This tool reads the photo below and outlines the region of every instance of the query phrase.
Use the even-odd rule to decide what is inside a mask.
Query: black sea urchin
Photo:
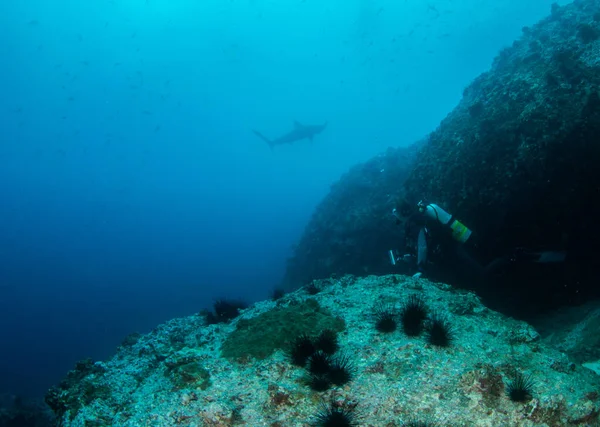
[[[428,309],[425,303],[421,297],[417,295],[411,295],[403,305],[400,311],[400,317],[403,330],[406,335],[411,337],[420,335],[423,331],[424,323],[428,314]]]
[[[315,340],[315,346],[318,350],[322,350],[326,354],[332,355],[338,350],[339,346],[337,340],[337,336],[336,332],[330,329],[324,329],[321,333]]]
[[[292,364],[300,367],[304,367],[309,358],[317,351],[313,343],[311,337],[305,334],[303,334],[296,337],[296,338],[292,343],[291,348],[289,352],[289,356]]]
[[[305,379],[305,383],[314,391],[318,392],[322,392],[326,391],[331,387],[332,383],[328,375],[317,375],[311,374]]]
[[[349,357],[347,354],[341,354],[334,358],[331,364],[329,373],[328,375],[331,381],[334,385],[339,386],[349,383],[353,378],[355,374],[356,370]]]
[[[330,356],[322,351],[318,351],[308,358],[308,370],[311,374],[318,375],[322,375],[329,374],[331,366],[332,361]]]
[[[313,282],[312,282],[304,287],[305,291],[310,295],[315,295],[319,293],[320,292],[320,288]]]
[[[512,381],[508,384],[506,388],[506,392],[508,396],[512,401],[517,402],[525,402],[531,399],[534,385],[531,375],[524,375],[518,371],[514,376]]]
[[[428,342],[433,345],[440,347],[449,347],[455,337],[455,330],[454,328],[446,316],[438,312],[434,312],[431,316],[426,326],[427,336]]]
[[[339,406],[332,400],[329,404],[323,404],[319,412],[316,417],[316,421],[312,425],[315,427],[359,427],[359,418],[354,408],[347,408],[343,406]]]
[[[226,323],[235,318],[240,314],[240,310],[247,308],[249,306],[243,301],[224,298],[220,298],[214,301],[213,308],[214,313],[207,313],[206,318],[207,324]]]
[[[389,333],[394,332],[397,328],[397,322],[395,310],[390,306],[385,305],[381,305],[375,308],[375,326],[378,331],[384,333]]]

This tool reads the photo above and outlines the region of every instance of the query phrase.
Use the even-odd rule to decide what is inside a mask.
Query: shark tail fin
[[[268,144],[271,150],[273,150],[273,145],[274,147],[273,141],[270,140],[259,132],[255,130],[254,129],[253,133],[264,141]]]

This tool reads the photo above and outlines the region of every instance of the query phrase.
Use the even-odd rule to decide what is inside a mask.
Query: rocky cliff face
[[[284,282],[287,287],[294,288],[314,279],[326,278],[332,275],[354,274],[360,275],[398,272],[390,265],[387,253],[389,249],[397,247],[402,237],[402,228],[396,225],[392,212],[398,197],[403,190],[403,184],[409,176],[420,143],[408,148],[392,148],[363,164],[355,166],[333,185],[329,194],[317,208],[302,237],[295,250],[294,256],[289,260]]]
[[[600,127],[600,4],[596,1],[578,1],[568,7],[554,8],[550,16],[532,28],[524,28],[523,37],[498,55],[491,70],[477,78],[464,92],[463,100],[430,136],[429,142],[420,152],[414,169],[406,184],[414,199],[425,196],[449,207],[481,234],[488,250],[498,246],[508,250],[516,245],[535,246],[562,245],[580,237],[586,226],[596,232],[600,229],[591,214],[599,212],[590,197],[598,192],[597,162],[600,158],[598,138]]]
[[[365,274],[390,271],[392,267],[386,263],[386,251],[402,240],[402,227],[393,228],[389,213],[398,198],[405,199],[412,205],[423,198],[441,205],[473,229],[476,240],[475,256],[484,264],[523,248],[528,252],[547,250],[568,251],[567,263],[521,266],[505,270],[482,290],[506,301],[519,300],[525,310],[543,309],[598,294],[596,264],[600,265],[598,242],[600,235],[600,114],[600,2],[592,0],[580,0],[564,7],[553,6],[549,16],[531,28],[524,28],[522,37],[497,55],[491,68],[466,88],[461,102],[422,143],[412,148],[416,153],[406,156],[411,149],[392,150],[352,170],[337,183],[315,213],[290,263],[285,282],[296,286],[311,278],[326,277],[333,273]],[[452,281],[454,277],[449,273],[441,279]]]

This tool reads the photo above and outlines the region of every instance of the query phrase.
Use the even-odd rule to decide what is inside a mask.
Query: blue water
[[[549,13],[551,1],[408,0],[64,0],[3,1],[0,5],[0,286],[0,391],[39,397],[82,357],[107,358],[129,332],[145,332],[173,317],[191,315],[210,305],[215,297],[241,297],[250,302],[266,298],[282,277],[287,259],[315,207],[345,170],[393,146],[410,144],[435,128],[459,100],[463,89],[476,75],[488,69],[496,52],[519,36],[522,26],[532,24]],[[273,138],[291,130],[293,119],[310,125],[329,121],[329,127],[311,143],[307,141],[271,149],[251,132],[254,128]]]

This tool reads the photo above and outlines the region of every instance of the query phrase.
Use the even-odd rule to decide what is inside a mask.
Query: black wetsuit
[[[485,276],[485,269],[470,253],[475,245],[472,241],[468,242],[469,249],[464,244],[455,240],[449,227],[427,217],[424,213],[416,212],[407,218],[405,224],[405,243],[406,251],[415,257],[417,270],[425,273],[429,279],[445,281],[454,280],[478,282]],[[426,229],[426,259],[419,265],[419,251],[419,234]]]

